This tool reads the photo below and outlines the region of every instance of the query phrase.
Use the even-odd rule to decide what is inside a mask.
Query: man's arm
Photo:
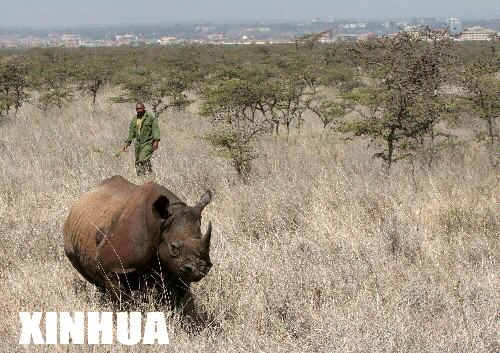
[[[158,149],[158,147],[160,139],[160,131],[157,119],[156,117],[153,117],[152,122],[152,126],[153,144],[153,149],[154,151]]]
[[[136,132],[136,128],[134,119],[133,117],[130,124],[128,137],[125,142],[125,147],[124,145],[123,151],[126,151],[128,147],[136,136],[135,137]]]

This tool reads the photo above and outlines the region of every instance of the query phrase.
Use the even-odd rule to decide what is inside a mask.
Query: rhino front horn
[[[202,239],[205,243],[205,244],[208,248],[210,244],[211,235],[212,231],[212,223],[213,222],[209,221],[208,227],[206,232]]]
[[[212,196],[212,194],[210,190],[207,190],[203,195],[198,203],[195,207],[198,211],[200,214],[206,206],[210,203]]]

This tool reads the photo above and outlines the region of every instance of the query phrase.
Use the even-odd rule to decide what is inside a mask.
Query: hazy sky
[[[162,23],[243,20],[288,20],[320,18],[386,18],[427,16],[432,17],[500,17],[500,0],[326,0],[0,0],[0,26],[35,26],[50,27],[136,23]]]

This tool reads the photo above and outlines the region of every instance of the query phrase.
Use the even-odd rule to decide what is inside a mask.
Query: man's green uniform
[[[138,176],[139,175],[143,175],[152,171],[151,161],[150,160],[153,154],[153,141],[160,141],[160,131],[157,120],[151,113],[145,112],[141,119],[135,115],[131,120],[128,138],[125,142],[129,146],[134,138],[135,140],[135,163]]]

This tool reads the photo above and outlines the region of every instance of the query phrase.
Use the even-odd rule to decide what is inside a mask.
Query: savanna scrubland
[[[211,219],[213,223],[211,257],[214,265],[207,277],[192,286],[197,308],[209,318],[199,333],[184,328],[181,316],[169,316],[170,351],[257,352],[359,352],[371,351],[424,352],[494,352],[499,350],[500,175],[494,149],[476,134],[486,129],[485,121],[469,110],[457,112],[454,118],[437,122],[435,128],[458,137],[453,142],[426,153],[415,152],[408,158],[395,161],[388,171],[385,159],[374,157],[385,141],[336,129],[324,129],[321,121],[309,110],[303,112],[300,128],[292,121],[289,135],[282,129],[279,134],[261,133],[254,142],[255,156],[247,173],[242,177],[230,156],[215,148],[210,135],[218,123],[205,113],[200,99],[182,109],[168,109],[158,118],[163,138],[153,158],[154,173],[143,180],[135,175],[132,153],[115,155],[123,145],[134,105],[108,99],[121,94],[118,88],[108,84],[99,92],[94,106],[92,98],[76,95],[61,107],[40,108],[35,95],[16,112],[3,118],[0,127],[0,224],[2,245],[0,273],[1,283],[1,352],[63,351],[76,352],[165,351],[163,346],[19,346],[19,311],[110,311],[116,309],[75,271],[62,252],[62,226],[73,201],[107,177],[118,174],[138,184],[151,179],[165,186],[192,205],[207,188],[214,192],[213,202],[204,210],[203,230]],[[140,301],[133,310],[161,310],[154,302]],[[347,114],[349,122],[357,117],[354,110]]]

